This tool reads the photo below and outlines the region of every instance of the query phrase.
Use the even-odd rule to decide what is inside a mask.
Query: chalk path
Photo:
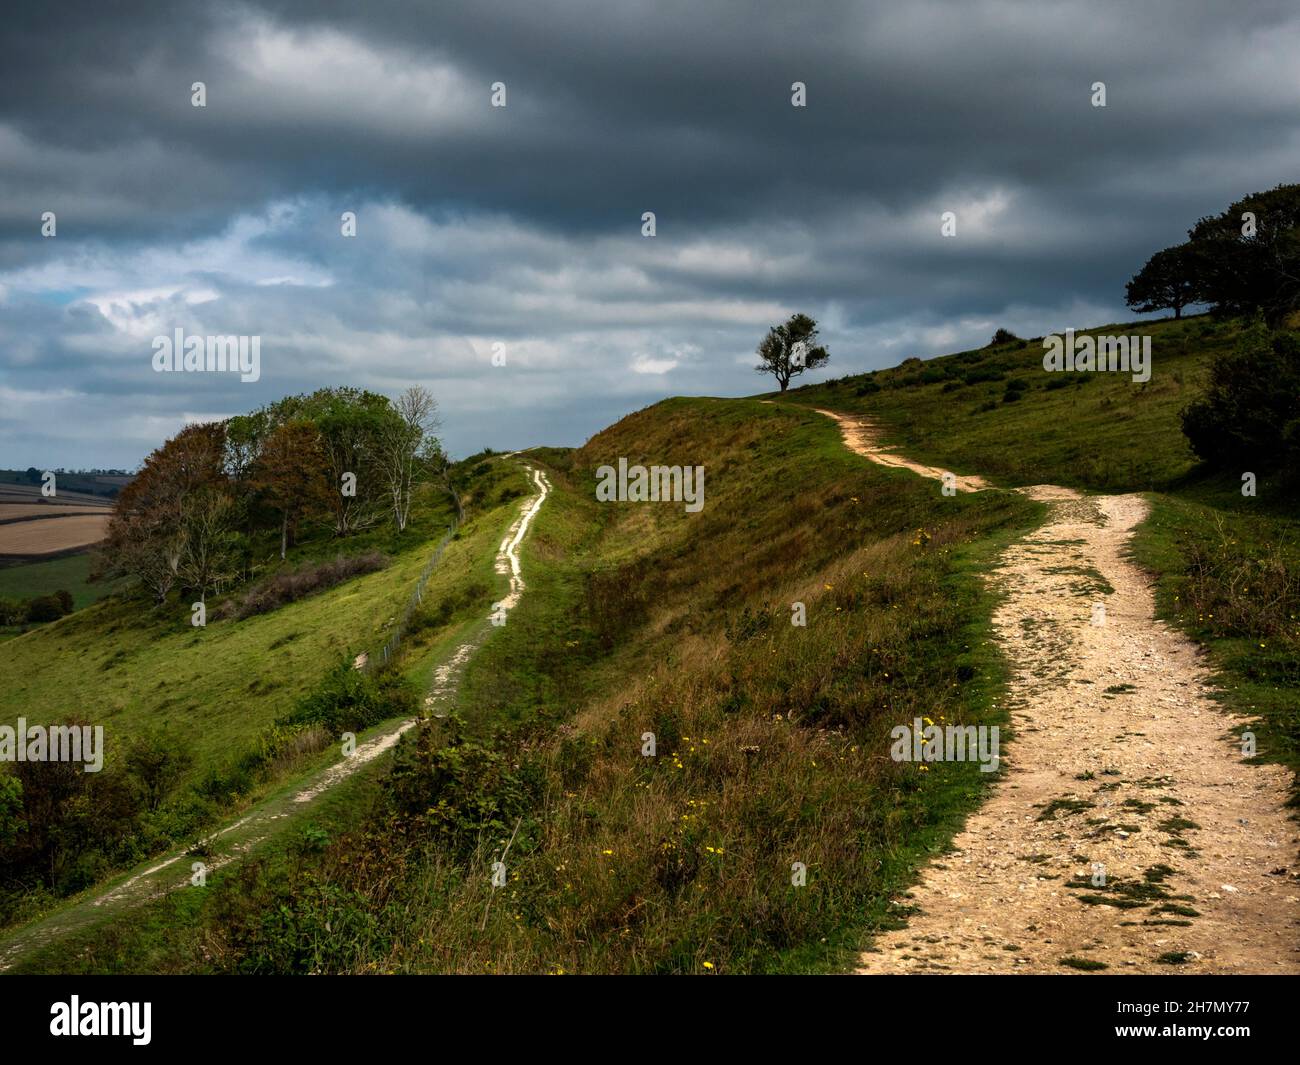
[[[1241,723],[1211,698],[1208,673],[1194,644],[1156,618],[1151,582],[1128,558],[1127,544],[1149,508],[1139,495],[1091,496],[1051,485],[1020,490],[1050,506],[1047,523],[1008,548],[988,579],[1001,598],[992,622],[1012,671],[1009,708],[1015,740],[1003,748],[1001,780],[954,841],[954,852],[932,861],[900,905],[918,908],[904,928],[881,934],[860,960],[860,973],[988,973],[1101,971],[1127,973],[1300,973],[1297,829],[1286,810],[1292,774],[1281,766],[1245,758],[1231,729]],[[874,427],[863,419],[823,411],[841,425],[847,447],[873,461],[939,479],[945,471],[909,461],[877,443]],[[958,476],[961,491],[988,488],[980,478]]]

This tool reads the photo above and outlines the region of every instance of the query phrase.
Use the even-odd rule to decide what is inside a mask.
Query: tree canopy
[[[817,324],[808,314],[796,313],[784,323],[771,327],[756,349],[759,361],[755,371],[775,376],[783,393],[792,378],[826,363],[830,357],[827,349],[817,343],[819,335]]]
[[[1155,253],[1127,285],[1127,304],[1143,313],[1169,308],[1180,318],[1182,309],[1191,304],[1207,304],[1218,317],[1261,313],[1266,324],[1275,328],[1300,308],[1300,183],[1251,194],[1234,203],[1220,215],[1201,218],[1190,230],[1188,242]]]
[[[176,589],[190,590],[200,597],[246,575],[256,544],[274,544],[282,560],[305,522],[345,537],[383,521],[386,512],[399,533],[406,527],[413,495],[419,483],[445,481],[445,459],[436,436],[436,403],[428,390],[415,386],[393,402],[379,394],[355,388],[325,388],[309,394],[287,397],[253,412],[221,421],[188,426],[153,452],[119,498],[101,554],[103,573],[136,577],[158,603]]]

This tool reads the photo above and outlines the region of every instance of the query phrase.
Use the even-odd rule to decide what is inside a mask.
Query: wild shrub
[[[63,590],[49,595],[35,597],[27,602],[25,620],[30,623],[39,624],[57,620],[72,612],[73,602],[70,593]]]
[[[1215,354],[1211,363],[1209,384],[1205,393],[1182,411],[1182,428],[1196,454],[1212,467],[1236,472],[1279,469],[1300,470],[1300,340],[1294,332],[1268,330],[1258,318],[1244,333],[1232,351]]]
[[[344,661],[329,672],[317,688],[301,698],[292,711],[276,721],[276,725],[284,727],[318,725],[335,737],[346,731],[357,732],[389,719],[414,714],[418,707],[418,698],[414,686],[394,670],[374,672],[355,669],[350,661]]]
[[[27,761],[10,765],[0,784],[0,865],[0,922],[9,919],[25,894],[38,889],[62,898],[96,882],[108,869],[136,855],[132,843],[144,811],[140,790],[127,773],[107,767],[99,773],[86,773],[78,762]]]
[[[386,802],[393,815],[407,832],[435,839],[461,856],[472,851],[485,834],[495,837],[512,831],[517,819],[528,809],[531,797],[507,755],[491,744],[467,737],[461,720],[453,717],[443,721],[422,723],[413,743],[403,744],[393,769],[385,783]]]
[[[339,556],[332,560],[316,563],[309,563],[277,574],[247,590],[241,596],[226,601],[213,611],[214,618],[221,619],[233,617],[239,620],[258,614],[270,612],[286,604],[330,588],[356,576],[377,571],[388,565],[389,559],[381,552],[372,550],[359,555]]]
[[[156,811],[193,762],[193,756],[178,740],[158,731],[148,731],[133,738],[126,750],[125,765],[128,772],[135,778],[144,797],[144,804],[149,811]]]

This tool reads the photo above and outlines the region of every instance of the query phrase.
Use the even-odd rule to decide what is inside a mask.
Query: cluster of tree
[[[398,533],[406,529],[416,485],[434,479],[449,487],[449,463],[436,434],[437,404],[426,388],[412,387],[395,400],[356,388],[332,388],[283,399],[252,413],[223,421],[189,426],[152,453],[135,479],[122,491],[101,552],[105,574],[134,577],[160,603],[176,588],[203,598],[244,577],[255,544],[274,538],[282,560],[305,524],[320,524],[343,538],[389,518]]]
[[[69,474],[77,476],[115,476],[124,477],[129,476],[129,471],[123,469],[109,468],[76,469],[70,470],[63,467],[55,467],[52,472],[59,474]],[[28,467],[22,474],[22,481],[33,484],[40,484],[43,476],[43,471],[33,467]]]
[[[13,600],[0,598],[0,626],[10,626],[26,624],[40,624],[56,620],[72,612],[74,605],[73,596],[67,590],[59,590],[51,594],[40,596],[25,600]]]
[[[113,498],[120,492],[120,486],[113,483],[101,483],[99,477],[109,477],[126,478],[130,476],[126,471],[113,469],[103,470],[67,470],[61,467],[48,471],[56,475],[58,488],[62,491],[67,491]],[[45,482],[45,471],[29,466],[25,471],[4,471],[16,474],[16,483],[42,486]]]
[[[1300,183],[1246,196],[1218,216],[1202,218],[1189,232],[1188,242],[1157,252],[1127,284],[1126,303],[1142,313],[1172,308],[1177,318],[1188,305],[1208,305],[1217,316],[1261,314],[1268,325],[1276,327],[1300,307]]]

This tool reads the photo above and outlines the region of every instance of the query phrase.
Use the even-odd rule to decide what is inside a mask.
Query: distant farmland
[[[68,516],[27,520],[0,524],[0,559],[10,560],[46,558],[88,547],[102,540],[106,533],[111,513],[98,514],[72,514]],[[0,517],[6,508],[0,506]]]
[[[113,509],[111,500],[82,493],[61,491],[53,498],[42,497],[39,485],[0,483],[0,565],[13,565],[54,558],[86,549],[104,539]]]
[[[58,518],[83,514],[96,514],[103,515],[108,508],[100,506],[84,506],[80,505],[56,506],[21,503],[9,504],[0,502],[0,525],[31,519],[48,518]]]
[[[104,496],[60,488],[56,496],[52,498],[43,496],[39,485],[7,483],[0,483],[0,506],[23,504],[47,506],[78,506],[111,509],[113,505],[112,499]]]

